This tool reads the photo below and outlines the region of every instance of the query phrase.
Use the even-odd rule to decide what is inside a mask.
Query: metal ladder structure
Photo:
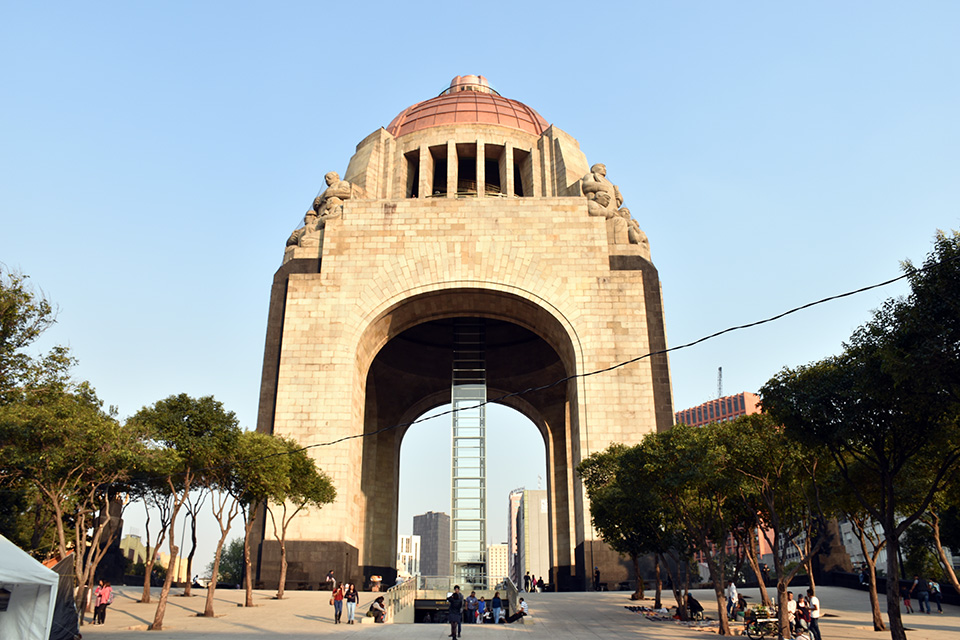
[[[454,579],[464,587],[486,588],[486,426],[485,421],[486,381],[484,320],[479,318],[460,318],[454,320],[454,350],[451,401],[453,409],[452,422],[451,506],[452,510],[451,533],[451,566]]]

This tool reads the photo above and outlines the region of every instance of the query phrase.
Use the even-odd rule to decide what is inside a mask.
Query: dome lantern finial
[[[447,95],[463,91],[472,91],[491,94],[501,95],[491,88],[487,79],[481,75],[466,75],[462,76],[458,75],[451,80],[449,87],[439,95]]]

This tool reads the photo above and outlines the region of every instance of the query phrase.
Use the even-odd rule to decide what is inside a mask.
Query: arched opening
[[[574,556],[578,540],[582,540],[582,505],[571,462],[579,442],[576,384],[566,379],[575,373],[575,345],[559,320],[539,306],[517,296],[486,290],[446,291],[415,296],[379,316],[366,331],[358,356],[359,373],[365,370],[362,388],[364,430],[359,509],[364,521],[360,538],[362,572],[394,578],[397,542],[401,444],[410,423],[425,412],[450,402],[453,355],[453,319],[483,319],[487,337],[487,396],[490,401],[516,410],[531,422],[543,440],[550,537],[550,571],[545,580],[564,588],[577,579],[579,562]],[[442,466],[449,475],[449,453]]]
[[[487,512],[486,545],[509,544],[511,540],[511,520],[517,515],[510,511],[510,493],[517,489],[546,490],[546,446],[542,435],[531,421],[518,411],[502,405],[492,404],[487,410]],[[414,535],[413,518],[431,511],[450,515],[451,492],[450,483],[451,428],[450,405],[442,405],[418,418],[419,422],[408,429],[401,444],[398,519],[399,536]],[[549,520],[544,513],[547,526],[542,536],[535,536],[533,548],[525,554],[526,566],[532,566],[534,575],[544,575],[549,569]],[[449,575],[431,556],[433,541],[421,540],[422,566],[408,569],[411,574],[419,572],[422,576]],[[502,569],[492,569],[488,576],[493,584],[511,573],[509,565],[518,549],[507,548],[507,562]]]

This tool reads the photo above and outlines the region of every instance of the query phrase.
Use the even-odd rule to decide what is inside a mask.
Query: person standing
[[[477,612],[477,617],[478,623],[483,624],[486,610],[486,604],[485,600],[483,596],[481,596],[478,601]]]
[[[806,598],[803,594],[799,594],[797,598],[795,626],[798,633],[803,630],[809,630],[810,612],[809,605]]]
[[[358,601],[358,594],[353,584],[349,584],[343,599],[346,601],[347,613],[347,624],[351,625],[355,623],[355,612]]]
[[[919,612],[924,612],[924,608],[926,614],[930,614],[929,591],[928,581],[918,575],[914,575],[914,581],[909,592],[917,599]]]
[[[594,575],[594,591],[600,591],[600,574],[599,567],[595,566]]]
[[[726,591],[727,603],[727,615],[729,619],[735,611],[738,604],[738,592],[735,583],[731,579],[728,583]]]
[[[819,620],[822,614],[819,598],[815,596],[812,589],[807,589],[807,593],[810,612],[810,618],[809,627],[813,640],[821,640],[821,636],[819,628]]]
[[[94,613],[94,624],[104,624],[105,620],[105,614],[107,606],[113,602],[113,593],[110,581],[101,581],[101,585],[96,592],[96,605]]]
[[[475,623],[479,599],[476,598],[475,591],[471,591],[470,595],[466,599],[467,615],[465,621],[470,624]]]
[[[793,597],[793,592],[788,592],[787,597],[787,613],[789,628],[791,633],[795,634],[795,628],[797,604]]]
[[[524,576],[523,580],[524,586],[524,591],[529,593],[531,580],[529,571],[527,571]]]
[[[451,626],[451,631],[450,638],[456,638],[462,633],[460,627],[462,620],[462,613],[464,605],[464,601],[459,585],[455,585],[452,594],[446,598],[449,604],[448,615],[448,620]]]
[[[332,600],[335,615],[334,620],[335,624],[339,624],[341,622],[341,618],[343,607],[344,593],[342,585],[340,585],[334,590]]]
[[[498,624],[500,619],[500,615],[502,607],[502,601],[499,595],[499,591],[496,591],[491,601],[491,605],[493,620],[493,624]]]

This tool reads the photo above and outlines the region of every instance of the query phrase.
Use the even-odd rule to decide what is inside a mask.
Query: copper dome
[[[439,125],[472,123],[491,124],[517,129],[539,136],[549,125],[537,112],[524,104],[501,96],[491,88],[483,76],[456,76],[451,82],[450,87],[437,97],[416,104],[406,109],[394,118],[385,130],[397,137]]]

